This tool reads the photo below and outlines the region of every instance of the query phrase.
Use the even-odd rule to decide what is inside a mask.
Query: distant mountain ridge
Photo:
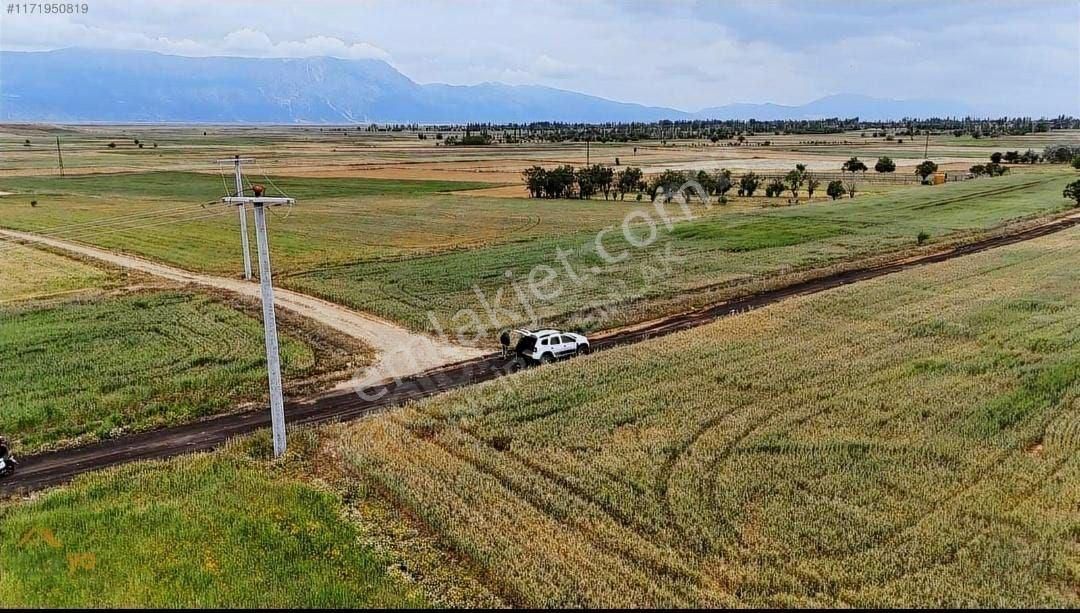
[[[971,110],[951,101],[889,100],[846,94],[831,96],[797,107],[769,104],[734,104],[692,112],[616,101],[560,89],[532,85],[512,86],[499,83],[472,85],[417,84],[382,60],[346,60],[328,57],[298,58],[186,57],[147,52],[88,49],[66,49],[42,52],[0,52],[0,120],[14,122],[169,122],[327,124],[379,122],[432,123],[562,121],[611,122],[701,119],[808,119],[857,116],[868,120],[932,116],[964,116]]]
[[[838,94],[824,97],[801,106],[788,106],[769,103],[761,104],[750,104],[742,103],[704,109],[695,114],[700,118],[749,120],[816,119],[838,117],[845,118],[858,117],[864,120],[872,121],[910,117],[961,117],[973,114],[974,110],[966,105],[954,101],[929,99],[911,100],[893,100],[853,94]]]

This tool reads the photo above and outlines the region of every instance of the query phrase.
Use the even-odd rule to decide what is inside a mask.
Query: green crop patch
[[[0,364],[0,431],[21,451],[30,451],[75,438],[105,438],[121,431],[171,424],[232,409],[244,401],[260,400],[267,391],[263,339],[260,321],[209,297],[176,292],[141,292],[117,297],[106,296],[39,307],[32,304],[0,310]],[[295,336],[285,334],[280,344],[286,381],[312,376],[335,362]],[[332,350],[319,346],[320,352]]]
[[[715,248],[723,251],[742,252],[790,246],[850,233],[842,224],[813,218],[787,217],[778,217],[755,220],[740,224],[732,224],[717,220],[693,221],[677,225],[671,234],[677,239],[706,242]]]
[[[5,564],[0,576],[0,604],[6,607],[347,607],[414,607],[426,604],[414,587],[387,573],[387,561],[360,542],[362,534],[341,516],[341,500],[250,460],[225,454],[184,457],[170,462],[130,466],[89,477],[30,502],[0,504],[0,550]]]
[[[223,196],[226,190],[234,191],[234,184],[230,167],[220,174],[167,171],[70,175],[59,181],[52,177],[5,177],[0,180],[0,189],[29,193],[104,196],[112,195],[132,197],[166,198],[189,202],[201,202]],[[497,184],[478,182],[410,180],[363,178],[264,177],[253,171],[247,178],[254,183],[262,183],[267,187],[268,195],[277,195],[278,189],[297,199],[310,199],[381,195],[386,196],[417,195],[486,188]]]

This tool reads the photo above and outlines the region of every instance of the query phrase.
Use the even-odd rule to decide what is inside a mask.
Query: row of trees
[[[766,197],[778,197],[790,191],[793,201],[798,202],[800,192],[804,190],[811,200],[822,182],[810,172],[804,164],[798,164],[782,177],[774,177],[767,181],[751,171],[735,180],[730,170],[722,169],[713,172],[666,170],[646,180],[640,168],[631,167],[615,172],[612,168],[597,164],[575,170],[573,166],[565,165],[549,170],[535,165],[522,173],[530,196],[537,198],[590,198],[600,193],[607,199],[614,197],[624,201],[626,194],[636,194],[639,200],[644,193],[653,201],[660,197],[670,200],[684,190],[683,197],[716,197],[720,203],[726,203],[729,192],[737,187],[739,196],[752,197],[763,184]],[[1068,162],[1080,170],[1080,146],[1056,145],[1047,148],[1041,156],[1031,150],[1022,154],[1017,151],[992,153],[989,163],[972,165],[969,172],[974,176],[996,177],[1007,173],[1009,169],[1000,162],[1023,163],[1031,161]],[[845,179],[829,181],[825,193],[834,200],[844,196],[854,198],[857,192],[856,177],[868,171],[869,167],[857,157],[852,157],[840,166]],[[915,167],[914,172],[926,184],[938,170],[938,164],[926,159]],[[887,156],[881,156],[873,168],[878,173],[895,173],[896,163]],[[687,187],[692,181],[699,185],[703,194]]]
[[[627,193],[641,193],[646,187],[641,169],[634,167],[628,167],[618,172],[609,167],[597,164],[577,169],[570,165],[562,165],[550,170],[537,165],[523,171],[523,178],[531,197],[556,199],[561,198],[580,198],[589,199],[598,194],[603,194],[605,200],[614,197],[624,200]]]

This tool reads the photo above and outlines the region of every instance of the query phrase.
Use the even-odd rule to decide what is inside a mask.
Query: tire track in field
[[[83,446],[23,458],[19,471],[0,482],[0,496],[42,489],[68,481],[81,474],[129,462],[171,457],[191,452],[214,449],[233,437],[269,427],[269,412],[262,407],[255,410],[219,416],[188,424],[125,436]],[[1017,231],[970,242],[942,251],[830,274],[742,297],[598,336],[592,342],[597,351],[635,343],[704,325],[732,314],[760,308],[791,298],[826,291],[830,289],[1049,235],[1080,225],[1080,213],[1072,213]],[[499,354],[488,354],[366,388],[363,395],[349,391],[337,391],[310,399],[288,403],[286,420],[293,425],[344,421],[359,418],[405,403],[510,374],[513,370]],[[128,257],[56,241],[63,250],[84,249],[101,254],[103,260]],[[136,258],[128,258],[146,265],[159,266]],[[296,294],[317,303],[331,303]],[[330,305],[354,316],[361,317],[350,311]],[[254,285],[236,282],[254,289]]]
[[[369,314],[357,312],[325,300],[277,286],[275,290],[275,306],[291,311],[368,344],[378,352],[377,362],[368,369],[365,380],[373,382],[408,376],[448,364],[477,357],[483,353],[479,350],[450,344],[422,334],[416,333],[388,321]],[[175,282],[209,287],[252,298],[260,299],[260,287],[256,283],[192,272],[130,255],[118,253],[78,243],[12,230],[0,229],[0,237],[39,244],[107,263],[114,266],[135,270]]]

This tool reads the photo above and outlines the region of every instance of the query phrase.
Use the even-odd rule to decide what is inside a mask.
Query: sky
[[[320,55],[384,60],[417,82],[463,84],[490,82],[545,85],[614,99],[691,111],[736,102],[801,104],[829,94],[852,93],[895,99],[928,98],[957,100],[987,113],[1035,115],[1080,114],[1080,0],[906,0],[900,1],[838,0],[258,0],[86,0],[86,15],[0,15],[0,50],[18,51],[81,47],[148,50],[187,56],[303,57]]]

